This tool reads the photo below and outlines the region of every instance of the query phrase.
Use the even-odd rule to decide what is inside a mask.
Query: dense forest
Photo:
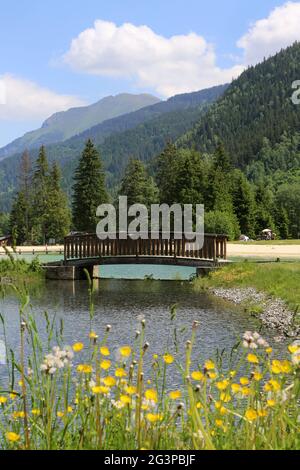
[[[165,102],[161,102],[132,113],[107,121],[61,144],[47,145],[47,154],[50,162],[57,161],[60,165],[62,170],[63,186],[67,193],[71,196],[72,176],[75,169],[80,155],[84,148],[87,139],[91,138],[102,155],[104,167],[107,172],[109,186],[111,190],[116,186],[130,157],[135,155],[144,160],[149,160],[162,150],[167,141],[176,139],[189,130],[199,119],[207,107],[219,98],[228,86],[224,85],[194,93],[179,95],[169,99]],[[10,209],[12,198],[17,185],[17,176],[16,169],[20,163],[22,154],[17,154],[0,162],[0,211],[6,211]],[[39,149],[29,151],[32,163],[37,159]]]
[[[215,88],[194,94],[183,95],[130,114],[126,117],[106,122],[72,139],[63,145],[49,146],[46,150],[50,164],[57,160],[62,168],[61,187],[68,194],[70,208],[72,199],[74,213],[74,174],[80,179],[80,165],[84,166],[82,159],[89,145],[94,157],[94,165],[100,172],[98,179],[100,199],[114,201],[118,194],[125,194],[138,201],[143,200],[148,205],[154,202],[173,203],[204,203],[206,208],[206,231],[227,233],[233,239],[243,234],[256,238],[264,228],[272,228],[280,238],[300,238],[300,107],[292,103],[292,83],[300,77],[300,44],[297,43],[260,64],[247,70],[229,86]],[[17,168],[22,160],[19,155],[0,162],[1,200],[2,214],[0,218],[3,233],[8,225],[7,213],[17,186]],[[73,213],[73,221],[69,223],[69,228],[77,229]],[[37,155],[32,151],[30,162],[35,162]],[[101,166],[95,163],[98,157]]]

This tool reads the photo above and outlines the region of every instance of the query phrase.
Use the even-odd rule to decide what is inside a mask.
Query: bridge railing
[[[197,244],[188,239],[183,235],[181,239],[177,239],[173,234],[169,239],[164,239],[161,234],[159,239],[133,240],[131,238],[121,239],[118,235],[116,239],[100,240],[96,234],[76,234],[65,238],[64,243],[64,255],[65,261],[72,260],[91,259],[109,257],[133,256],[136,257],[159,257],[190,258],[208,260],[226,259],[227,255],[227,235],[219,235],[205,234],[203,247],[200,250]]]

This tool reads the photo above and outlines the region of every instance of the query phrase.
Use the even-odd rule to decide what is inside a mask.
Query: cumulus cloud
[[[77,38],[73,39],[69,50],[64,57],[64,61],[77,71],[101,76],[118,77],[133,79],[139,87],[149,87],[154,89],[163,96],[169,96],[179,93],[197,90],[230,81],[241,73],[243,66],[238,65],[225,69],[218,67],[216,63],[216,56],[213,46],[202,37],[194,33],[174,36],[167,38],[156,33],[146,26],[138,26],[128,23],[118,26],[111,22],[97,20],[92,28],[84,30]]]
[[[244,49],[244,63],[253,65],[272,55],[289,46],[294,42],[300,39],[300,2],[288,2],[274,9],[267,18],[258,21],[252,25],[247,33],[238,41],[237,46]]]
[[[13,121],[20,121],[32,119],[45,119],[55,112],[66,110],[71,107],[83,105],[82,101],[75,97],[67,95],[60,95],[46,88],[41,87],[34,82],[22,79],[9,74],[0,76],[0,120]]]

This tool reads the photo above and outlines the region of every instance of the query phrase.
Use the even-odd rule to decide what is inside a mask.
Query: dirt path
[[[228,258],[233,257],[266,258],[270,258],[274,259],[278,258],[295,259],[300,259],[300,245],[254,245],[245,243],[243,244],[232,244],[228,243]]]

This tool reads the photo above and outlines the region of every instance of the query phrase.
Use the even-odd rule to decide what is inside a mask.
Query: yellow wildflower
[[[213,361],[209,360],[205,362],[205,369],[209,371],[209,370],[213,370],[215,369],[215,365]]]
[[[62,418],[64,415],[64,413],[60,411],[57,412],[57,417]]]
[[[122,357],[129,357],[132,351],[130,347],[128,346],[124,346],[119,349],[121,350],[119,350]]]
[[[11,400],[15,400],[17,398],[18,394],[17,393],[13,391],[14,392],[11,392],[9,396],[10,396]]]
[[[271,399],[267,400],[267,403],[268,407],[275,407],[276,405],[276,401],[274,399]]]
[[[208,372],[208,377],[213,380],[217,378],[217,374],[218,373],[211,371]]]
[[[281,373],[282,371],[282,366],[280,361],[278,360],[273,360],[272,362],[271,369],[273,373],[277,375]]]
[[[256,371],[257,372],[254,372],[253,376],[254,380],[258,382],[262,380],[263,376],[260,372]]]
[[[15,411],[12,415],[13,419],[24,419],[25,415],[24,411]]]
[[[130,404],[131,402],[131,397],[127,395],[121,395],[120,400],[123,404]]]
[[[148,413],[147,416],[147,420],[151,423],[155,423],[159,421],[162,421],[163,418],[161,414],[156,414]]]
[[[103,360],[100,364],[101,369],[106,370],[108,370],[111,366],[111,361],[109,360]]]
[[[147,389],[145,393],[145,397],[148,401],[149,400],[156,402],[158,401],[158,398],[157,391],[153,389],[149,389],[148,390]]]
[[[179,391],[174,391],[170,392],[169,396],[171,400],[175,400],[180,399],[182,395],[181,392],[182,391],[177,390]]]
[[[258,416],[261,417],[266,417],[268,414],[267,410],[259,410],[258,412]]]
[[[257,412],[253,409],[248,409],[250,410],[247,410],[245,414],[245,418],[249,421],[255,421],[258,417],[258,416]]]
[[[242,395],[245,396],[249,396],[251,394],[251,390],[249,388],[245,387],[243,387],[241,391]]]
[[[294,345],[290,345],[288,348],[289,352],[292,354],[294,354],[298,352],[299,351],[300,353],[300,346],[296,344],[292,344]]]
[[[249,363],[258,364],[259,364],[259,360],[257,356],[254,354],[248,354],[247,359]]]
[[[90,332],[89,337],[90,339],[94,340],[98,338],[98,335],[94,332],[92,332],[94,331]]]
[[[17,434],[13,432],[7,432],[5,435],[7,440],[11,442],[18,442],[20,439],[20,435]]]
[[[8,400],[7,397],[1,396],[0,397],[0,404],[5,404],[7,401]]]
[[[92,366],[85,364],[79,364],[77,368],[77,372],[82,373],[88,374],[92,373]]]
[[[110,355],[110,351],[109,351],[108,347],[104,346],[100,348],[100,351],[101,355],[106,357]]]
[[[163,357],[165,363],[168,364],[168,365],[173,363],[174,362],[174,358],[173,356],[169,354],[165,354]]]
[[[230,371],[230,377],[233,378],[236,376],[237,372],[233,370],[234,371]]]
[[[233,393],[238,393],[240,392],[242,388],[240,384],[232,384],[231,387]]]
[[[94,386],[96,387],[92,387],[92,392],[97,395],[98,394],[108,394],[110,390],[109,387],[103,386]]]
[[[274,350],[270,347],[266,349],[266,353],[269,354],[271,354],[273,351]]]
[[[125,377],[127,376],[127,372],[122,368],[118,368],[117,370],[116,368],[115,375],[116,377],[121,378]]]
[[[132,395],[136,394],[137,392],[137,388],[134,386],[126,386],[125,389],[124,389],[127,394]]]
[[[282,372],[288,374],[293,371],[292,365],[289,361],[285,360],[281,362],[281,364]]]
[[[217,382],[216,384],[216,388],[217,386],[218,390],[223,391],[227,389],[229,385],[229,381],[228,380],[224,380],[220,382]]]
[[[220,414],[223,415],[224,415],[228,414],[228,410],[223,406],[221,406],[220,410]]]
[[[243,376],[240,380],[241,385],[242,385],[244,386],[249,384],[250,382],[248,378],[244,377]]]
[[[83,350],[84,346],[84,344],[79,342],[73,345],[73,351],[75,352],[79,352]]]
[[[116,381],[114,377],[108,376],[107,378],[106,376],[103,380],[104,385],[108,387],[112,387],[116,385]]]
[[[219,427],[223,427],[223,421],[220,419],[216,419],[215,422],[216,426]]]
[[[38,409],[32,409],[31,413],[33,414],[31,415],[38,416],[40,415],[40,410]]]
[[[203,373],[199,371],[196,371],[191,374],[192,379],[196,381],[203,381],[204,379],[205,378]]]
[[[231,401],[231,397],[229,393],[227,392],[223,392],[220,394],[220,398],[222,402],[227,403]]]

